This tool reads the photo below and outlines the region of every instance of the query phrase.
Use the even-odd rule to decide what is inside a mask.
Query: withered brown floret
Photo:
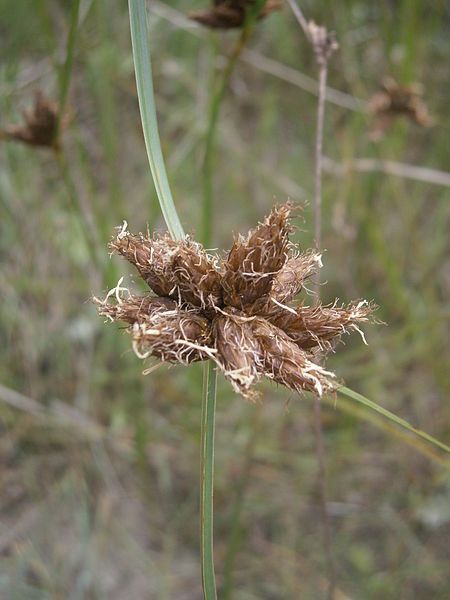
[[[368,321],[374,307],[363,300],[346,306],[290,305],[291,301],[303,286],[305,281],[322,264],[320,255],[313,251],[302,253],[289,241],[291,204],[274,207],[264,221],[245,236],[239,236],[223,262],[207,253],[201,245],[188,238],[176,242],[167,236],[133,236],[123,225],[110,247],[129,260],[156,295],[134,296],[119,283],[103,300],[95,299],[100,314],[112,321],[122,321],[127,324],[135,352],[141,358],[155,356],[163,361],[186,364],[196,361],[212,359],[237,392],[250,399],[257,397],[254,386],[263,376],[296,391],[307,390],[320,395],[334,388],[333,375],[315,362],[319,352],[326,353],[343,333],[355,330],[361,333],[358,325]]]
[[[111,321],[119,320],[130,324],[147,321],[158,312],[173,311],[177,308],[177,304],[173,299],[162,297],[157,297],[147,294],[144,296],[136,296],[130,295],[125,301],[117,302],[113,304],[110,302],[106,303],[95,299],[99,314],[108,317]]]
[[[142,358],[154,356],[164,361],[186,364],[214,357],[214,352],[211,348],[212,343],[210,323],[207,319],[198,314],[178,309],[168,312],[157,312],[149,319],[143,322],[135,322],[131,329],[134,351]]]
[[[115,239],[109,245],[110,249],[124,256],[129,262],[135,266],[142,278],[153,291],[159,296],[172,296],[172,291],[174,288],[174,282],[168,267],[170,258],[180,242],[173,240],[168,234],[155,238],[147,237],[141,234],[137,235],[131,234],[126,230],[126,222],[123,227],[119,232]]]
[[[203,25],[215,29],[230,29],[242,27],[244,25],[249,9],[255,4],[255,0],[214,0],[214,6],[206,10],[196,11],[192,12],[188,15],[190,19],[194,20]],[[261,20],[272,12],[281,8],[282,4],[282,0],[268,0],[258,16]]]
[[[118,293],[110,295],[116,299],[113,303],[94,299],[100,315],[105,316],[112,321],[119,320],[129,324],[128,330],[132,338],[133,348],[138,356],[142,358],[153,356],[169,362],[178,362],[186,364],[201,360],[205,360],[213,355],[211,348],[211,323],[195,309],[181,308],[175,301],[168,298],[156,298],[148,295],[141,297],[131,295],[123,300]]]
[[[290,246],[289,234],[292,230],[289,220],[292,209],[292,205],[288,203],[279,207],[274,207],[268,217],[245,237],[240,235],[236,238],[224,264],[224,271],[222,282],[225,304],[241,309],[270,293],[274,279],[287,260]]]
[[[255,397],[255,393],[251,388],[261,376],[261,371],[258,367],[258,358],[260,354],[259,344],[253,333],[253,318],[233,308],[227,308],[226,312],[219,314],[213,321],[212,329],[220,365],[225,375],[237,392],[248,398]]]
[[[187,238],[179,241],[174,241],[167,235],[151,237],[141,235],[137,236],[121,230],[115,240],[110,244],[110,248],[124,256],[129,262],[135,266],[143,279],[156,294],[184,301],[205,308],[213,307],[221,303],[221,295],[220,274],[212,261],[201,245]]]
[[[290,302],[302,289],[305,281],[313,275],[322,266],[321,255],[314,251],[308,251],[289,258],[274,279],[270,295],[272,299],[282,303]]]
[[[288,307],[284,308],[275,306],[265,317],[274,325],[285,331],[290,338],[300,347],[307,350],[314,348],[318,348],[323,351],[331,349],[333,341],[339,339],[342,334],[353,330],[361,333],[358,324],[367,322],[374,309],[372,305],[363,300],[346,306],[339,306],[335,303],[330,306],[317,305],[313,306],[306,306],[302,305],[295,308]]]
[[[260,358],[262,369],[266,377],[293,390],[299,391],[306,390],[313,392],[320,396],[334,387],[330,379],[334,376],[331,372],[325,371],[321,366],[314,363],[310,360],[311,356],[307,352],[296,345],[284,331],[262,318],[256,318],[253,325],[253,333],[260,346]]]
[[[170,268],[177,290],[184,301],[191,303],[196,306],[200,306],[205,309],[214,309],[214,307],[221,305],[222,301],[221,274],[216,268],[214,262],[208,255],[200,244],[189,239],[187,239],[180,243],[173,255],[170,262]]]

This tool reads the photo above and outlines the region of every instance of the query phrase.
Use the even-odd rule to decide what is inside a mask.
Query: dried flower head
[[[292,304],[292,300],[302,289],[306,280],[322,265],[320,253],[312,251],[302,252],[290,242],[292,205],[275,206],[263,222],[245,236],[237,235],[231,249],[223,260],[207,253],[203,247],[188,237],[180,241],[174,241],[166,235],[134,235],[128,232],[126,222],[109,247],[134,265],[142,278],[156,295],[135,296],[122,286],[122,280],[101,300],[94,298],[100,314],[112,321],[126,322],[136,355],[142,358],[153,356],[167,362],[187,364],[212,358],[236,391],[247,398],[256,398],[254,386],[263,376],[296,391],[308,390],[319,395],[334,388],[333,374],[318,364],[319,355],[330,351],[343,333],[354,330],[362,333],[358,325],[369,320],[374,307],[364,300],[341,307],[336,301],[332,306]]]
[[[18,125],[15,124],[7,125],[1,133],[2,137],[9,139],[16,140],[32,146],[58,148],[59,144],[58,133],[58,105],[54,102],[45,96],[42,90],[37,90],[35,94],[34,105],[32,109],[22,111],[24,119],[24,124]],[[64,126],[66,120],[61,124]]]
[[[212,8],[206,10],[191,12],[189,18],[196,21],[205,26],[215,29],[229,29],[243,27],[249,10],[255,2],[255,0],[214,0],[214,4]],[[268,0],[260,13],[259,18],[264,18],[272,12],[281,8],[282,4],[282,0]]]
[[[332,55],[339,47],[336,37],[335,32],[328,32],[324,26],[317,25],[314,21],[310,20],[307,25],[307,34],[313,47],[317,62],[320,66],[326,64]]]
[[[420,126],[427,127],[431,126],[433,122],[423,98],[423,90],[419,84],[414,84],[407,86],[398,84],[392,77],[386,77],[382,82],[382,89],[373,95],[368,104],[368,110],[375,116],[376,120],[372,136],[376,138],[381,137],[386,130],[391,125],[395,118],[403,116]]]

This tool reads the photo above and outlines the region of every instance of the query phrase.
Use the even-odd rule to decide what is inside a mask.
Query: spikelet
[[[120,291],[128,291],[120,287],[120,281],[118,286],[111,291],[105,300],[94,299],[100,315],[105,316],[112,321],[118,320],[129,324],[128,331],[131,335],[134,352],[141,358],[152,356],[159,358],[163,361],[187,364],[192,362],[214,357],[214,350],[211,346],[212,342],[210,322],[195,309],[182,309],[175,301],[168,298],[160,298],[148,295],[139,297],[130,294],[125,298],[121,297]],[[110,298],[115,299],[111,304]]]
[[[126,229],[126,222],[110,245],[112,250],[124,256],[129,262],[135,266],[143,279],[156,294],[169,297],[198,306],[207,307],[212,307],[220,303],[221,294],[220,275],[201,245],[187,238],[179,241],[174,241],[168,235],[156,236],[132,235]]]
[[[279,271],[274,279],[270,295],[272,299],[280,303],[290,302],[302,289],[305,281],[313,275],[322,265],[321,254],[314,251],[308,251],[289,258],[281,270]]]
[[[325,351],[332,349],[332,342],[340,338],[343,334],[352,331],[362,333],[359,327],[361,323],[368,322],[370,316],[373,312],[374,306],[364,300],[339,307],[336,302],[330,306],[317,305],[313,306],[306,306],[302,305],[296,308],[286,307],[275,307],[266,318],[274,325],[281,329],[301,348],[305,350],[316,348]]]
[[[233,245],[224,264],[224,274],[222,280],[225,304],[241,309],[250,305],[257,300],[269,294],[272,287],[272,283],[277,274],[286,262],[290,245],[289,234],[292,229],[288,221],[293,207],[288,203],[279,207],[274,207],[268,217],[256,228],[250,231],[246,237],[238,236]]]
[[[331,379],[334,375],[311,361],[307,353],[296,345],[285,332],[264,319],[256,318],[253,324],[254,337],[258,342],[260,349],[260,363],[265,376],[274,381],[298,392],[305,390],[313,392],[320,396],[324,393],[334,388]]]
[[[214,319],[212,328],[219,365],[225,376],[231,383],[236,392],[240,393],[248,399],[253,399],[257,396],[252,387],[262,375],[258,371],[258,365],[259,345],[253,334],[252,324],[253,318],[235,309],[228,308],[226,312],[220,314]]]

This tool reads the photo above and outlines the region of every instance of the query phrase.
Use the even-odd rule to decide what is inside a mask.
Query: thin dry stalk
[[[333,33],[328,33],[325,27],[318,26],[312,21],[307,22],[300,8],[295,0],[288,0],[295,16],[312,46],[319,69],[319,83],[315,151],[314,224],[316,251],[320,253],[322,245],[321,237],[322,227],[322,178],[323,136],[328,67],[329,59],[338,46]],[[331,524],[327,509],[327,495],[326,452],[322,427],[320,398],[316,396],[314,400],[314,426],[318,467],[318,476],[321,514],[323,527],[323,542],[327,565],[329,583],[328,598],[333,600],[335,595],[336,579],[332,550]],[[317,306],[320,302],[320,273],[317,269],[314,278],[313,289]]]

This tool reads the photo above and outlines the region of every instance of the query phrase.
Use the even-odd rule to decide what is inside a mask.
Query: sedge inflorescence
[[[32,108],[23,111],[23,124],[8,124],[0,133],[0,137],[21,142],[31,146],[44,147],[57,149],[59,147],[58,130],[58,105],[47,97],[39,88],[35,93],[34,104]],[[67,122],[66,117],[61,124],[63,128]]]
[[[211,8],[204,10],[191,12],[188,17],[207,27],[214,29],[231,29],[243,27],[249,12],[255,5],[255,0],[215,0]],[[282,6],[282,0],[267,0],[259,15],[260,19],[264,18],[274,11],[279,10]]]
[[[250,399],[257,397],[254,386],[263,376],[296,391],[308,390],[319,395],[334,388],[334,375],[318,364],[344,332],[360,331],[359,324],[367,322],[374,307],[365,301],[354,302],[346,306],[336,303],[326,306],[292,301],[310,277],[321,267],[321,255],[313,250],[302,252],[290,241],[292,205],[288,203],[273,208],[269,215],[245,236],[237,235],[230,250],[223,259],[208,253],[201,244],[189,238],[176,241],[165,235],[134,235],[128,232],[126,222],[110,245],[112,251],[125,257],[137,270],[152,292],[138,297],[122,286],[122,280],[103,300],[95,299],[100,314],[112,321],[126,322],[135,353],[141,358],[156,357],[165,362],[186,364],[212,359],[237,392]]]

